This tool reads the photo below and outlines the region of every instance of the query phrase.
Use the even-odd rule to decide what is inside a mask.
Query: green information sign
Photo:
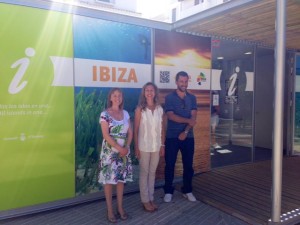
[[[74,98],[73,73],[72,15],[56,12],[25,7],[0,4],[0,134],[0,210],[6,210],[74,197],[75,182],[74,167]]]

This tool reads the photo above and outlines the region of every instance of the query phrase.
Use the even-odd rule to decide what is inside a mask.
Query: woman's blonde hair
[[[158,94],[159,96],[159,91],[157,87],[154,83],[151,82],[147,82],[143,87],[139,98],[139,108],[140,106],[142,110],[146,110],[145,109],[147,105],[147,102],[145,96],[145,90],[147,86],[152,86],[154,89],[155,94],[154,95],[154,103],[155,105],[159,105],[160,103],[159,104],[159,99]]]
[[[122,110],[124,106],[124,98],[122,90],[119,88],[113,88],[109,91],[107,99],[107,108],[110,108],[112,105],[111,97],[114,92],[119,91],[117,92],[121,93],[122,97],[122,101],[120,105],[119,104],[119,109],[121,109]]]

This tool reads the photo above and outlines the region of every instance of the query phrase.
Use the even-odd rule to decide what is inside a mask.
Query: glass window
[[[254,156],[254,160],[258,161],[263,160],[271,159],[272,155],[273,140],[272,136],[273,132],[273,114],[274,106],[274,67],[275,63],[274,54],[274,49],[270,49],[258,47],[256,51],[255,58],[255,95],[254,99],[255,105],[255,138],[254,149],[255,147]]]
[[[295,101],[294,124],[294,137],[293,154],[300,154],[300,55],[296,55],[295,68]]]
[[[211,157],[212,167],[216,167],[247,162],[252,160],[252,124],[253,94],[254,71],[253,54],[254,48],[253,46],[226,40],[212,39],[212,63],[211,104]]]

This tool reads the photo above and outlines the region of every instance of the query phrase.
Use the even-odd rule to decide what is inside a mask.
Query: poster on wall
[[[171,32],[159,30],[155,30],[155,68],[154,81],[160,89],[160,98],[163,104],[166,95],[176,89],[175,76],[180,71],[184,71],[188,73],[189,77],[188,90],[196,95],[198,108],[197,113],[197,123],[194,128],[195,144],[194,165],[194,169],[196,173],[207,171],[210,169],[209,139],[210,97],[211,63],[211,39],[207,37],[201,37],[175,32]],[[164,172],[164,167],[162,163],[160,163],[157,174],[158,177],[162,177]],[[182,173],[181,162],[177,160],[178,168],[175,172],[178,175]]]
[[[211,47],[210,38],[194,36],[175,32],[156,30],[155,33],[155,82],[159,88],[172,89],[176,88],[175,79],[176,73],[182,70],[187,72],[190,76],[189,85],[189,89],[202,90],[210,90],[210,79],[211,57]]]
[[[102,139],[102,135],[99,122],[100,113],[106,108],[106,101],[109,90],[114,87],[118,87],[122,89],[124,96],[124,109],[128,111],[132,121],[134,116],[134,111],[137,105],[142,86],[147,82],[151,80],[151,32],[149,28],[91,18],[80,16],[74,16],[73,24],[74,30],[74,53],[75,57],[74,61],[75,75],[75,125],[76,173],[76,195],[83,195],[100,191],[102,190],[102,186],[98,184],[98,172],[99,154],[101,150]],[[134,169],[134,181],[137,181],[138,170]],[[137,160],[132,158],[134,165],[137,165]]]
[[[71,16],[62,13],[4,4],[0,4],[0,92],[0,200],[0,210],[8,210],[73,197],[75,193],[74,188],[74,114],[73,64],[72,21]]]

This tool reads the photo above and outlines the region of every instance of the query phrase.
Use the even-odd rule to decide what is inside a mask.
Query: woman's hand
[[[165,146],[161,146],[160,149],[160,153],[159,151],[160,157],[164,157],[165,155]]]
[[[140,159],[140,152],[139,148],[135,148],[135,155],[137,159]]]
[[[119,150],[119,156],[122,157],[123,157],[127,155],[129,151],[129,147],[121,147]]]

